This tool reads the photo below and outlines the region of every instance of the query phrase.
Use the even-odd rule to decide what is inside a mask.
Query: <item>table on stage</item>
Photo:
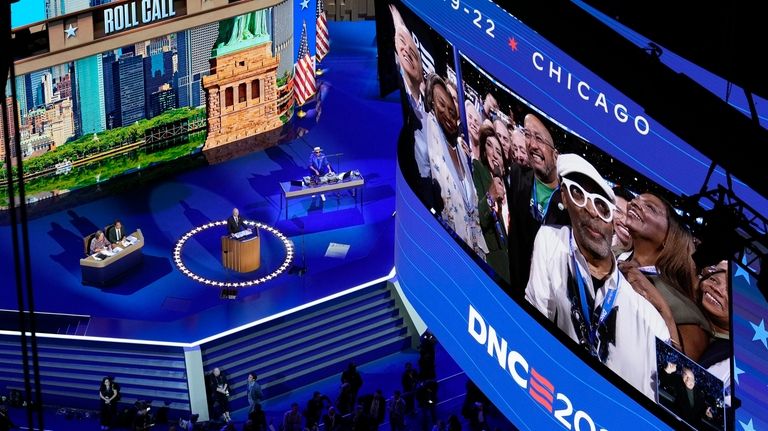
[[[108,284],[127,272],[133,269],[143,261],[143,254],[144,238],[140,229],[138,229],[130,235],[117,246],[121,249],[108,255],[101,252],[92,254],[80,260],[82,276],[82,283],[88,285],[98,285],[102,286]]]
[[[245,273],[257,270],[260,266],[260,237],[258,228],[244,230],[235,234],[221,237],[222,249],[222,260],[224,267],[238,272]]]
[[[302,181],[281,182],[282,198],[281,204],[285,205],[286,220],[288,217],[288,200],[313,195],[323,194],[333,192],[337,192],[360,189],[360,193],[353,193],[355,200],[355,205],[357,205],[357,195],[360,194],[360,205],[362,210],[363,202],[363,197],[362,193],[365,182],[364,178],[357,172],[353,170],[353,173],[346,173],[336,176],[331,176],[321,177],[321,181],[324,177],[327,182],[322,182],[308,185],[306,179]]]

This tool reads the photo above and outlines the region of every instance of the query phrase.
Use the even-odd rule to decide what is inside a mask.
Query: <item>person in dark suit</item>
[[[106,235],[109,242],[114,245],[123,240],[127,235],[125,228],[122,224],[118,218],[114,223],[107,231]]]
[[[240,217],[238,208],[234,208],[231,216],[227,219],[227,223],[228,231],[230,235],[241,231],[246,229],[243,219]]]
[[[696,385],[696,380],[694,372],[689,368],[683,368],[676,392],[675,407],[673,411],[690,425],[696,427],[700,425],[707,408],[703,392]]]

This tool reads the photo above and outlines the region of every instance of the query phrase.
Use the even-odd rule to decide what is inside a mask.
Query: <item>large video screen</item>
[[[293,107],[289,84],[292,74],[292,56],[288,51],[282,56],[273,40],[274,23],[291,22],[292,9],[281,6],[262,10],[155,38],[18,76],[14,81],[18,111],[21,155],[23,159],[26,196],[32,202],[43,200],[85,187],[95,185],[124,174],[167,163],[232,141],[228,135],[258,134],[280,127],[290,119]],[[216,77],[216,67],[225,73],[234,61],[238,63],[257,62],[264,71],[232,87]],[[248,115],[256,120],[252,129],[229,133],[227,123],[237,124],[236,112],[248,108]],[[6,169],[0,171],[0,210],[8,207]],[[209,125],[212,117],[221,129],[212,135]],[[275,104],[276,111],[260,107]],[[217,111],[212,113],[209,106],[215,106]],[[5,93],[11,95],[10,83]],[[277,111],[271,116],[265,113]]]
[[[712,252],[705,237],[698,236],[701,221],[688,217],[690,208],[683,208],[681,198],[584,139],[567,125],[521,95],[515,88],[515,80],[502,81],[455,47],[452,55],[442,55],[460,35],[441,35],[400,2],[390,2],[390,32],[382,35],[383,23],[379,27],[380,46],[393,48],[389,53],[380,52],[380,69],[393,64],[397,73],[379,75],[398,77],[404,104],[404,126],[398,149],[399,165],[408,187],[455,243],[497,286],[489,291],[453,283],[424,290],[424,297],[439,295],[458,310],[461,302],[469,302],[469,312],[463,316],[469,335],[486,346],[488,355],[499,355],[499,365],[509,367],[513,355],[503,358],[512,330],[502,323],[490,330],[488,315],[478,311],[478,303],[490,299],[505,312],[490,316],[497,321],[521,308],[577,358],[648,410],[673,425],[686,424],[693,428],[730,429],[733,359],[730,324],[729,256]],[[577,80],[572,84],[583,100],[590,100],[593,108],[640,135],[648,134],[652,123],[638,112]],[[564,402],[545,378],[530,383],[530,397],[549,411],[572,406],[568,397]],[[555,60],[538,51],[531,56],[532,66],[541,71],[559,70]],[[559,421],[568,427],[582,420],[594,430],[599,420],[583,413],[575,422]],[[431,256],[447,273],[452,273],[446,256]],[[435,55],[455,63],[434,68]],[[504,332],[508,337],[492,342],[490,336]],[[508,391],[491,383],[497,393],[505,397]],[[591,373],[575,376],[576,380],[589,381]],[[412,286],[417,302],[422,293]]]

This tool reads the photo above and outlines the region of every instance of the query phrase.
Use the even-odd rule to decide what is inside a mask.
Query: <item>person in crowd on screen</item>
[[[572,226],[541,226],[535,239],[529,280],[525,293],[525,299],[569,337],[592,355],[649,398],[654,399],[655,387],[651,378],[656,371],[655,337],[668,342],[670,335],[664,320],[657,310],[634,291],[618,269],[611,247],[615,196],[611,188],[591,164],[577,154],[563,154],[557,160],[557,173],[560,178],[562,202],[569,214]]]
[[[512,149],[510,130],[507,123],[499,117],[493,123],[493,127],[497,138],[501,146],[503,159],[503,164],[504,170],[503,175],[506,176],[508,169],[508,165],[511,161],[510,157]]]
[[[658,373],[659,385],[659,403],[669,407],[673,404],[676,397],[678,388],[677,383],[681,378],[680,370],[677,364],[678,358],[670,357],[661,363],[665,363],[664,367],[660,369]]]
[[[523,131],[526,137],[530,168],[520,166],[514,163],[510,165],[509,185],[507,198],[510,216],[508,240],[510,260],[511,289],[507,294],[517,298],[522,298],[529,276],[534,239],[538,230],[541,225],[569,225],[568,213],[561,202],[562,194],[558,193],[559,183],[556,166],[558,152],[551,134],[543,122],[533,114],[527,114],[524,120],[525,127]]]
[[[398,10],[394,5],[389,5],[390,11],[393,19],[394,29],[395,60],[400,72],[401,80],[403,103],[406,107],[404,123],[399,140],[398,153],[402,154],[401,159],[401,169],[405,178],[411,183],[417,196],[429,207],[432,199],[430,161],[425,134],[426,111],[425,106],[425,75],[421,55],[413,39],[412,33],[405,24]]]
[[[323,414],[323,423],[325,431],[339,431],[343,429],[345,425],[343,417],[336,410],[335,406],[329,406],[327,412],[324,416]]]
[[[483,126],[480,132],[480,146],[481,156],[479,160],[473,160],[473,178],[478,198],[479,223],[489,252],[485,256],[481,256],[503,281],[510,283],[507,235],[509,224],[509,208],[506,201],[506,189],[503,183],[504,168],[503,151],[493,127]]]
[[[632,238],[633,252],[630,258],[619,264],[620,269],[635,290],[650,302],[666,320],[673,340],[673,345],[696,362],[708,344],[711,331],[709,322],[695,302],[694,282],[695,278],[695,264],[692,257],[695,248],[693,237],[680,220],[671,205],[664,198],[652,193],[643,193],[630,201],[627,207],[625,224]],[[672,320],[666,316],[671,312]]]
[[[442,210],[439,214],[444,224],[480,256],[485,256],[488,250],[479,225],[478,212],[478,200],[468,160],[458,144],[458,113],[454,111],[444,80],[436,74],[430,74],[427,80],[427,105],[430,109],[427,122],[427,135],[433,180],[442,200]]]
[[[240,215],[238,208],[234,208],[232,211],[232,215],[227,219],[227,226],[229,234],[234,234],[243,230],[246,229],[246,226],[243,219]]]
[[[214,409],[219,412],[223,420],[230,422],[232,421],[229,410],[229,399],[230,393],[227,379],[217,366],[210,375],[210,386],[212,390],[212,399],[214,402]]]
[[[614,254],[619,262],[627,260],[632,254],[632,238],[625,224],[627,207],[629,201],[633,200],[633,195],[628,191],[621,187],[617,186],[613,188],[616,199],[615,201],[616,207],[614,214],[614,234],[611,247]]]
[[[469,146],[472,159],[478,159],[480,151],[479,145],[480,129],[482,121],[479,111],[471,101],[467,99],[465,102],[465,110],[467,123],[467,127],[469,135]]]
[[[460,113],[459,106],[458,95],[457,90],[457,86],[454,78],[452,81],[451,79],[446,79],[446,86],[449,93],[453,102],[455,112]]]
[[[111,245],[115,245],[122,241],[127,235],[125,228],[118,218],[111,227],[106,231],[107,238]]]
[[[418,371],[413,366],[411,362],[406,362],[404,366],[404,370],[401,376],[402,393],[403,395],[405,411],[406,414],[413,414],[415,407],[415,391],[420,379]]]
[[[303,431],[302,424],[302,416],[299,410],[299,405],[294,402],[289,410],[285,412],[283,416],[282,429],[284,431]]]
[[[249,413],[253,411],[257,405],[260,405],[263,398],[263,393],[260,385],[257,380],[257,375],[252,372],[247,375],[246,389],[246,393],[249,406]]]
[[[424,83],[424,71],[420,53],[414,41],[410,30],[406,25],[395,5],[390,5],[390,10],[393,20],[395,35],[395,42],[396,59],[406,90],[412,104],[416,107],[420,105],[423,107]]]
[[[712,338],[698,361],[700,365],[724,382],[726,393],[730,393],[730,361],[733,355],[730,339],[730,313],[728,284],[729,280],[729,264],[727,260],[722,260],[716,264],[707,266],[700,271],[698,283],[698,293],[699,303],[711,325],[712,331]]]
[[[482,119],[490,121],[492,123],[495,121],[498,115],[499,107],[498,103],[494,95],[490,92],[488,92],[483,100],[483,104]]]
[[[311,176],[319,177],[325,174],[333,173],[332,167],[321,147],[317,146],[314,147],[309,159],[309,168]]]
[[[527,149],[527,144],[525,134],[521,128],[514,128],[510,133],[511,148],[509,157],[512,163],[515,163],[521,167],[529,167]]]
[[[117,410],[117,405],[118,391],[114,386],[112,380],[108,377],[103,377],[99,390],[100,406],[100,424],[102,430],[106,430],[113,426],[116,418]]]
[[[691,368],[683,367],[681,374],[681,378],[678,382],[677,396],[675,399],[674,412],[690,425],[698,429],[702,422],[703,417],[707,414],[708,408],[705,399],[705,395],[701,388],[697,384],[695,373]],[[709,414],[711,415],[711,409]]]
[[[90,243],[90,253],[93,254],[101,252],[108,251],[112,248],[110,243],[107,239],[103,231],[98,230],[95,234]]]

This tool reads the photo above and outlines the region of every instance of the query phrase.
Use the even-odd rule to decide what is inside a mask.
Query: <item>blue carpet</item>
[[[307,117],[294,123],[301,130],[299,139],[219,164],[191,163],[198,166],[137,187],[115,187],[120,192],[88,202],[76,204],[56,213],[37,216],[30,221],[30,241],[32,245],[34,298],[36,311],[93,315],[86,335],[191,342],[387,275],[393,267],[395,160],[397,134],[403,121],[397,100],[377,98],[375,22],[349,23],[331,22],[330,27],[333,43],[330,55],[324,59],[323,94],[320,110],[315,104]],[[286,274],[256,287],[242,289],[236,300],[220,300],[219,290],[199,284],[180,273],[172,263],[171,252],[178,238],[194,227],[211,221],[225,219],[236,206],[244,217],[277,227],[295,243],[298,260],[305,259],[308,271],[304,277]],[[140,227],[145,237],[145,260],[139,272],[124,277],[116,286],[100,289],[81,285],[79,262],[82,252],[82,237],[111,222],[119,217],[130,231]],[[313,146],[322,146],[328,154],[343,153],[338,162],[343,170],[358,169],[366,179],[362,209],[351,197],[328,195],[326,201],[307,199],[291,200],[286,221],[278,182],[301,178],[305,174],[308,157]],[[214,232],[198,243],[185,248],[185,255],[205,276],[226,278]],[[12,287],[15,279],[10,265],[11,247],[10,228],[0,226],[0,245],[4,262],[0,285]],[[343,259],[323,256],[330,242],[350,244],[349,254]],[[18,301],[10,289],[0,299],[0,308],[15,309]],[[278,265],[282,258],[266,249],[264,271]]]

